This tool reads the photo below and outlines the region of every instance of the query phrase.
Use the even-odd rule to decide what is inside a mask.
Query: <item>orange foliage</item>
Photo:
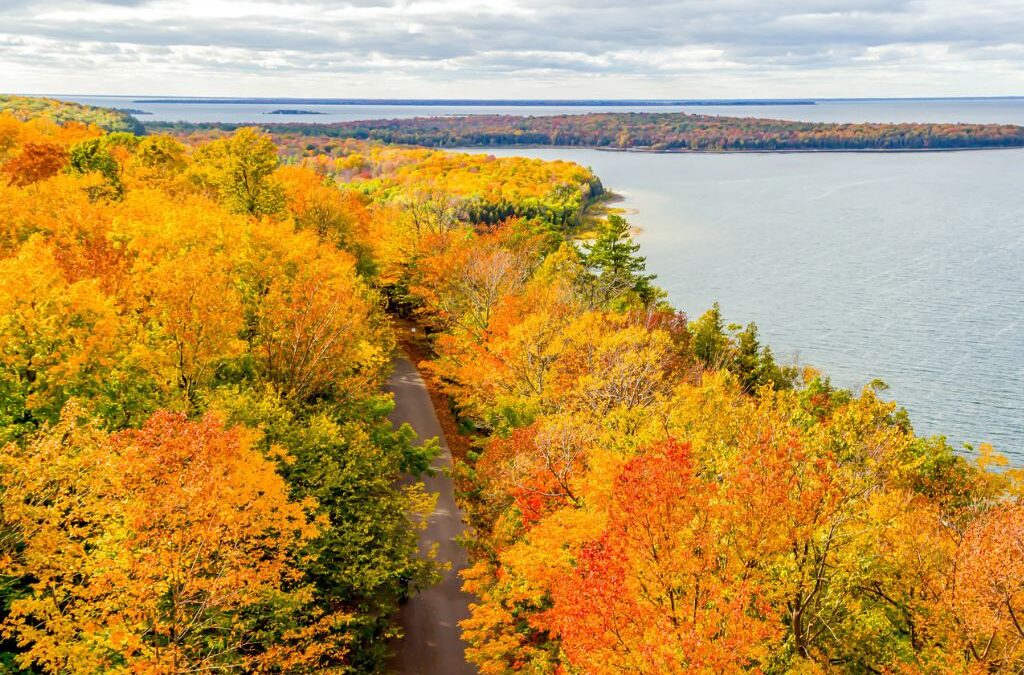
[[[156,413],[143,428],[109,436],[75,421],[81,410],[70,406],[58,427],[23,450],[8,445],[1,460],[5,471],[5,522],[23,532],[27,546],[16,565],[33,574],[32,594],[13,603],[3,628],[9,635],[18,634],[30,647],[19,659],[52,672],[92,672],[120,668],[149,673],[177,673],[243,664],[251,670],[264,665],[258,625],[245,615],[295,584],[302,577],[294,565],[296,552],[317,533],[304,514],[308,506],[289,502],[287,488],[272,464],[251,447],[252,435],[239,429],[227,430],[213,417],[191,423],[180,414]],[[220,647],[210,650],[211,637]]]
[[[17,186],[22,186],[41,181],[56,175],[68,164],[68,154],[66,148],[53,143],[41,143],[27,142],[22,145],[20,151],[3,164],[0,170],[9,177],[7,181]]]
[[[637,672],[644,673],[741,672],[767,655],[766,644],[780,632],[756,577],[744,563],[743,549],[737,549],[725,535],[726,513],[716,507],[718,487],[697,478],[689,446],[670,441],[627,463],[618,478],[604,533],[597,540],[582,546],[574,576],[553,587],[554,608],[535,620],[542,626],[550,626],[560,638],[569,663],[590,673]]]

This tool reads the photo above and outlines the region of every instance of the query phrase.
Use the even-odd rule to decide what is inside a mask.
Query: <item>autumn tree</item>
[[[537,619],[541,625],[550,625],[561,639],[561,647],[571,665],[590,673],[638,672],[645,673],[742,672],[766,659],[770,640],[779,632],[755,578],[750,579],[740,551],[731,550],[715,511],[716,485],[699,480],[687,446],[670,442],[627,463],[618,477],[605,531],[600,538],[583,546],[574,576],[553,587],[553,608]]]
[[[252,322],[250,339],[252,351],[262,372],[284,396],[301,402],[335,395],[345,400],[372,392],[389,363],[390,338],[379,312],[376,295],[357,277],[353,258],[343,252],[319,245],[311,233],[292,237],[292,250],[282,250],[275,239],[276,229],[254,235],[254,265],[246,282],[246,298]]]
[[[952,586],[948,595],[957,636],[969,664],[976,664],[990,671],[1012,672],[1024,667],[1024,505],[1017,503],[1001,505],[984,514],[965,532],[956,552]]]
[[[300,668],[304,650],[316,653],[315,645],[297,643],[287,656],[274,648],[297,634],[288,617],[309,600],[301,571],[295,567],[296,554],[317,532],[304,513],[311,505],[290,502],[285,484],[268,461],[252,449],[252,433],[228,428],[213,418],[192,422],[177,414],[157,413],[142,429],[109,436],[80,421],[81,409],[69,406],[59,425],[23,448],[8,445],[2,456],[4,523],[24,542],[10,560],[14,570],[29,579],[29,592],[13,602],[2,629],[28,648],[18,659],[22,665],[53,673],[110,671],[167,673]],[[270,625],[262,617],[275,617]]]
[[[279,164],[276,146],[268,136],[251,127],[238,129],[231,137],[209,142],[195,152],[193,174],[200,185],[208,188],[231,211],[255,216],[280,214],[284,205],[284,196],[280,185],[273,175]]]
[[[65,148],[57,144],[44,142],[28,142],[21,146],[19,151],[7,160],[0,169],[7,177],[8,182],[19,186],[34,183],[55,175],[67,165],[68,155]]]
[[[0,437],[4,442],[19,438],[47,422],[56,422],[63,405],[72,397],[83,397],[94,412],[118,425],[141,422],[156,397],[156,384],[146,373],[139,359],[134,357],[126,343],[133,335],[133,323],[118,314],[117,306],[101,290],[94,278],[69,283],[62,274],[54,251],[39,234],[27,241],[15,257],[0,261],[0,341],[4,346],[0,354]]]

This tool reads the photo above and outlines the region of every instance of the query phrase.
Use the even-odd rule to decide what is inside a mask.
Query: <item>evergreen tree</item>
[[[650,283],[656,276],[645,274],[646,266],[646,258],[637,254],[641,246],[632,240],[628,222],[619,215],[610,215],[604,224],[595,240],[584,245],[584,261],[589,271],[589,279],[596,288],[598,297],[603,305],[628,293],[633,293],[645,304],[649,304],[658,297],[658,289]]]
[[[715,302],[702,316],[692,323],[690,328],[693,336],[693,351],[706,368],[718,368],[724,365],[729,349],[729,339],[726,334],[719,303]]]

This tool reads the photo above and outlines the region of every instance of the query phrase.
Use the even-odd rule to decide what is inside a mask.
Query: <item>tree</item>
[[[21,146],[20,150],[6,161],[0,169],[7,177],[8,182],[17,186],[22,186],[41,181],[56,175],[67,165],[68,157],[67,151],[63,146],[47,142],[26,142]]]
[[[699,317],[690,327],[693,338],[692,344],[695,355],[707,368],[715,369],[723,367],[728,363],[730,347],[719,305],[716,301],[712,307]]]
[[[121,177],[121,167],[108,148],[107,137],[89,139],[79,142],[70,148],[68,167],[70,171],[84,175],[95,173],[102,177],[105,185],[88,188],[89,196],[94,199],[105,196],[115,199],[123,197],[124,188]]]
[[[44,423],[57,421],[62,407],[72,397],[82,397],[94,412],[115,425],[140,423],[153,405],[156,387],[127,345],[134,328],[133,324],[118,314],[117,307],[102,291],[95,278],[69,283],[63,276],[56,258],[56,251],[37,233],[26,242],[15,257],[0,261],[0,390],[0,442],[18,439]]]
[[[417,278],[410,286],[410,291],[422,300],[421,317],[438,327],[449,328],[453,334],[465,333],[473,340],[480,341],[487,330],[496,308],[503,299],[520,291],[530,272],[531,255],[527,252],[511,250],[503,246],[499,235],[479,236],[467,231],[462,237],[451,237],[442,242],[437,235],[428,235],[427,239],[433,239],[437,244],[437,248],[419,261]]]
[[[199,393],[213,375],[216,364],[240,354],[245,345],[238,337],[244,325],[241,301],[231,275],[230,262],[224,253],[197,249],[190,253],[187,263],[179,258],[172,258],[146,270],[137,283],[136,291],[141,297],[139,311],[152,321],[150,328],[159,332],[157,338],[165,343],[176,385],[180,388],[186,405],[193,409],[199,404]]]
[[[747,392],[752,392],[762,386],[769,385],[779,389],[791,388],[797,376],[796,368],[792,367],[781,367],[777,365],[770,347],[762,346],[758,338],[757,325],[751,321],[744,329],[735,335],[736,344],[732,361],[728,364],[729,368],[739,376],[742,385]]]
[[[287,250],[282,248],[277,236],[287,225],[274,225],[255,235],[246,300],[252,320],[250,343],[260,371],[285,397],[300,403],[337,397],[338,401],[353,401],[374,392],[390,362],[391,336],[379,311],[379,300],[356,274],[354,260],[346,253],[319,243],[313,233],[296,233],[289,237]]]
[[[674,357],[671,338],[665,330],[649,330],[636,324],[627,316],[592,311],[576,319],[564,332],[558,360],[551,367],[551,384],[545,397],[550,407],[585,412],[608,423],[616,420],[624,424],[623,431],[634,429],[644,416],[643,412],[668,393],[674,368],[678,365]]]
[[[205,144],[195,152],[193,173],[200,185],[209,187],[217,198],[231,211],[255,216],[280,214],[284,206],[284,194],[274,175],[279,163],[276,147],[270,137],[251,127],[246,127],[237,130],[232,136]]]
[[[966,531],[956,552],[952,585],[948,598],[960,642],[968,662],[975,662],[989,671],[1015,672],[1024,667],[1024,503],[1001,505],[984,514]]]
[[[612,213],[602,225],[595,240],[584,245],[584,262],[590,273],[591,282],[594,286],[597,300],[603,306],[627,293],[633,293],[645,304],[649,304],[658,298],[657,289],[650,283],[655,276],[643,274],[646,268],[646,262],[644,257],[636,255],[640,248],[639,244],[632,241],[628,222],[620,216]]]
[[[403,473],[417,476],[426,471],[437,452],[436,442],[428,438],[421,447],[413,447],[414,432],[406,425],[394,432],[386,416],[394,405],[383,395],[358,402],[355,412],[319,405],[311,411],[277,395],[252,391],[237,393],[223,392],[215,405],[233,421],[264,430],[261,446],[267,455],[274,456],[294,500],[315,500],[316,508],[308,509],[319,525],[319,533],[305,548],[301,566],[312,586],[313,606],[348,617],[345,623],[318,636],[323,643],[348,645],[345,654],[325,655],[318,663],[322,668],[345,667],[361,672],[375,672],[387,654],[387,640],[394,636],[393,613],[400,600],[436,581],[432,558],[418,555],[417,533],[433,510],[434,499],[419,483],[396,489],[395,484]]]
[[[589,673],[702,673],[742,672],[761,663],[768,653],[767,646],[779,630],[754,579],[748,579],[743,558],[731,548],[717,518],[715,485],[697,479],[687,446],[669,441],[626,463],[617,479],[604,534],[581,548],[575,573],[552,589],[553,607],[537,620],[557,633],[567,660],[573,667]]]

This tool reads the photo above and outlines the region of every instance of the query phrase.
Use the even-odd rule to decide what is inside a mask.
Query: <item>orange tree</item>
[[[317,505],[293,502],[274,465],[252,446],[253,433],[237,428],[229,430],[213,417],[191,422],[180,414],[157,412],[142,428],[109,435],[81,419],[81,407],[67,406],[62,421],[24,447],[8,444],[0,460],[4,493],[4,528],[19,544],[7,560],[7,573],[29,576],[28,592],[12,602],[2,630],[26,649],[15,662],[47,672],[134,672],[177,673],[201,670],[281,668],[294,672],[317,662],[323,651],[343,657],[347,645],[318,642],[331,632],[312,630],[295,620],[314,597],[301,571],[301,552],[318,533],[308,515]],[[324,625],[345,625],[349,617],[316,612]]]

